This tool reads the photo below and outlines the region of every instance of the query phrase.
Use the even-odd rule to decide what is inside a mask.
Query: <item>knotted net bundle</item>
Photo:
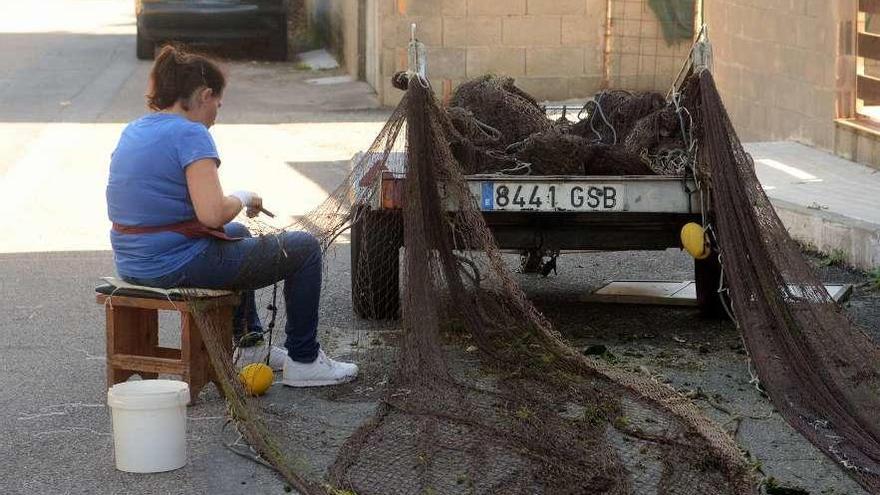
[[[511,261],[502,255],[464,178],[475,170],[467,157],[516,166],[526,162],[515,156],[548,131],[589,139],[591,145],[628,153],[638,158],[657,149],[625,150],[636,130],[657,142],[680,140],[680,150],[693,158],[692,163],[708,194],[715,243],[722,256],[733,310],[766,391],[790,423],[850,471],[861,484],[876,491],[876,347],[854,328],[809,271],[757,183],[748,155],[743,152],[707,71],[692,76],[683,85],[683,103],[693,121],[688,130],[667,124],[669,104],[660,104],[654,96],[631,106],[640,109],[627,125],[618,120],[613,133],[597,129],[598,139],[579,136],[573,129],[591,130],[590,123],[536,122],[533,99],[492,82],[493,105],[513,101],[510,111],[495,109],[496,114],[525,115],[505,128],[477,109],[479,99],[438,104],[427,80],[413,76],[406,93],[370,149],[358,157],[347,180],[326,201],[288,229],[310,231],[327,247],[349,228],[358,231],[358,242],[351,245],[355,312],[368,318],[399,318],[400,338],[379,381],[367,365],[360,379],[380,386],[379,407],[345,442],[326,472],[296,452],[279,432],[284,421],[259,400],[246,397],[221,343],[219,322],[200,320],[231,414],[247,443],[301,494],[757,494],[756,478],[732,438],[671,387],[568,346],[550,322],[532,306],[512,276]],[[400,200],[396,208],[379,210],[376,185],[387,177],[402,179],[397,189],[385,191]],[[682,149],[686,132],[698,140],[696,149]],[[262,242],[277,242],[276,232],[263,231]],[[464,88],[486,88],[487,78]],[[578,155],[577,145],[568,147],[566,153]],[[614,139],[617,129],[630,129]]]

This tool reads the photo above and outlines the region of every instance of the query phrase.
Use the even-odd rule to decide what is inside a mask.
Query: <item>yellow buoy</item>
[[[687,252],[696,259],[701,260],[707,258],[711,252],[709,242],[703,227],[696,223],[692,222],[684,225],[681,231],[681,239],[682,245]]]
[[[271,368],[265,364],[261,363],[252,363],[242,368],[239,373],[239,377],[247,393],[256,396],[263,395],[272,385],[274,378],[274,374]]]

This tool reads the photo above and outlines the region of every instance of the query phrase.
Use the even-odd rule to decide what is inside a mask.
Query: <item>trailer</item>
[[[539,176],[471,175],[466,177],[469,189],[500,249],[526,253],[586,251],[661,250],[681,247],[680,232],[685,223],[702,223],[700,199],[693,178],[668,176]],[[401,201],[405,178],[405,156],[400,152],[383,159],[382,167],[373,166],[359,154],[351,162],[360,165],[364,172],[357,180],[361,190],[355,195],[356,220],[351,231],[351,285],[354,311],[360,317],[368,319],[396,318],[399,313],[399,255],[403,243]],[[721,268],[717,253],[694,261],[695,281],[698,305],[706,314],[718,314],[722,311],[718,291]]]

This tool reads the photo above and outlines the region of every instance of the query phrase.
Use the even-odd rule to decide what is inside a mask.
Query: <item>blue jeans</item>
[[[183,287],[194,287],[243,291],[241,303],[236,310],[233,327],[237,336],[241,336],[246,325],[248,332],[263,332],[255,302],[254,290],[283,280],[286,317],[285,330],[287,337],[285,346],[292,360],[309,363],[315,360],[319,350],[317,331],[322,274],[322,253],[319,241],[307,232],[290,232],[253,238],[244,225],[230,222],[224,229],[229,236],[243,238],[237,241],[212,240],[208,248],[177,271],[157,278],[143,279],[122,276],[127,281],[134,284],[160,288]]]

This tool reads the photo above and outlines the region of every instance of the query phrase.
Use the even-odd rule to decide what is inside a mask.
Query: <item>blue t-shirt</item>
[[[124,130],[112,156],[106,195],[109,219],[116,224],[134,227],[164,226],[190,220],[196,216],[188,190],[185,172],[186,167],[200,159],[214,158],[219,166],[220,162],[214,141],[204,125],[174,114],[152,113],[131,122]],[[111,230],[111,241],[118,275],[140,278],[154,278],[169,274],[182,267],[205,249],[211,242],[207,239],[189,239],[179,233],[163,232],[144,234],[121,234]]]

